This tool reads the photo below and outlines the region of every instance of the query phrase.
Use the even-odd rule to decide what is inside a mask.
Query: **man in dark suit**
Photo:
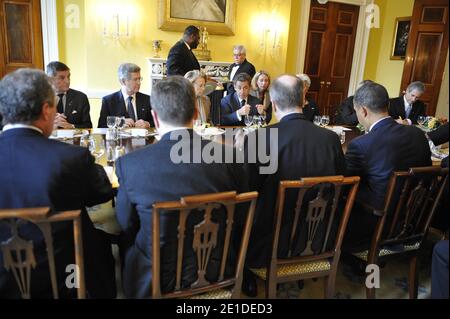
[[[399,123],[407,125],[417,124],[418,116],[426,116],[426,108],[425,104],[421,101],[419,99],[425,91],[425,87],[423,83],[419,81],[410,83],[404,95],[397,98],[391,99],[389,102],[389,115],[395,119]]]
[[[297,77],[290,75],[283,75],[274,81],[270,88],[270,93],[274,112],[280,122],[264,129],[266,133],[264,137],[266,149],[264,154],[270,154],[271,159],[278,162],[276,173],[263,175],[261,169],[268,164],[263,164],[257,159],[256,164],[249,163],[250,177],[250,189],[259,191],[259,195],[255,213],[254,225],[248,249],[247,260],[248,267],[256,268],[266,266],[271,253],[273,221],[278,185],[281,180],[298,180],[304,177],[321,176],[343,175],[345,168],[344,156],[338,135],[332,131],[315,125],[307,120],[302,113],[303,99],[303,82]],[[285,206],[287,211],[293,211],[297,199],[295,194],[290,194],[286,199]],[[281,235],[279,255],[287,254],[287,238]],[[281,232],[287,234],[292,221],[286,220],[283,224]],[[248,137],[246,145],[246,158],[249,159],[252,138]],[[260,144],[259,137],[255,132],[255,137],[258,153],[262,152],[258,148]],[[273,149],[274,144],[278,144],[278,149]],[[277,131],[277,141],[273,135]]]
[[[177,75],[162,80],[156,84],[152,91],[153,114],[157,130],[161,137],[159,142],[127,155],[119,159],[116,164],[116,172],[120,183],[116,207],[118,220],[124,232],[124,238],[128,239],[129,246],[125,248],[123,279],[124,292],[127,297],[142,298],[151,296],[152,270],[152,228],[152,206],[155,202],[168,201],[179,201],[182,196],[235,190],[239,193],[246,191],[248,186],[246,176],[241,165],[214,162],[206,164],[203,158],[198,162],[192,160],[193,154],[202,154],[202,150],[206,145],[205,140],[198,141],[198,149],[193,148],[194,139],[201,138],[192,131],[192,120],[197,117],[194,88],[188,80]],[[177,229],[178,220],[166,217],[162,217],[161,235],[161,286],[163,291],[170,291],[175,285]],[[195,254],[191,249],[186,249],[182,285],[188,285],[194,282],[197,276]],[[176,149],[188,150],[188,153],[179,154]],[[211,261],[215,260],[216,248],[212,253]],[[189,230],[186,241],[192,240]],[[177,156],[185,158],[182,162]],[[223,147],[222,155],[227,151]],[[219,239],[217,247],[221,245]]]
[[[235,85],[236,91],[230,95],[225,96],[221,101],[220,112],[220,125],[239,126],[244,126],[245,124],[244,118],[248,115],[253,116],[258,116],[264,112],[264,107],[259,99],[251,95],[250,96],[251,79],[249,75],[245,73],[240,73],[235,78]]]
[[[154,126],[153,120],[151,112],[150,96],[139,92],[142,79],[139,66],[131,63],[124,63],[119,66],[118,73],[119,79],[121,86],[121,90],[107,96],[103,97],[102,102],[101,111],[98,124],[98,128],[107,128],[107,117],[112,116],[125,117],[125,127],[148,128]]]
[[[359,189],[354,207],[350,219],[344,245],[347,250],[357,250],[367,248],[378,218],[376,214],[384,205],[386,191],[392,172],[396,170],[404,170],[414,167],[427,166],[431,165],[431,155],[427,140],[423,132],[414,126],[401,125],[389,116],[387,108],[389,99],[386,89],[381,85],[372,82],[364,85],[356,91],[354,98],[354,107],[359,121],[366,129],[368,133],[352,140],[349,145],[346,154],[347,172],[349,176],[356,175],[361,177]],[[370,211],[363,209],[363,205],[373,207]]]
[[[228,75],[229,82],[227,86],[227,94],[229,95],[235,92],[234,83],[235,79],[238,74],[244,73],[248,74],[252,79],[256,72],[254,65],[246,60],[246,48],[242,45],[237,45],[233,47],[233,53],[234,63],[230,65]]]
[[[353,105],[353,96],[350,96],[345,99],[342,102],[338,107],[336,111],[335,120],[335,124],[338,125],[343,125],[354,126],[358,125],[358,120],[356,114],[356,112]],[[358,88],[364,85],[365,84],[372,82],[371,80],[365,80],[358,84]]]
[[[200,40],[200,32],[198,28],[192,25],[187,27],[184,31],[183,38],[174,45],[170,50],[168,55],[167,64],[167,76],[175,75],[179,75],[184,76],[188,72],[192,70],[200,70],[200,66],[197,59],[192,51],[192,50],[197,48]]]
[[[92,128],[92,123],[90,117],[90,105],[87,96],[83,93],[76,90],[70,89],[70,78],[71,74],[68,66],[61,62],[54,61],[47,64],[46,71],[47,75],[51,78],[52,84],[57,96],[57,114],[55,118],[55,126],[61,128]]]
[[[55,96],[48,77],[42,71],[31,69],[19,69],[5,77],[0,83],[0,110],[4,116],[5,126],[0,138],[0,209],[15,208],[50,207],[55,212],[82,209],[82,229],[87,295],[93,298],[114,298],[116,293],[115,288],[114,261],[111,250],[111,245],[102,232],[95,229],[84,207],[93,206],[110,200],[113,196],[111,185],[102,167],[97,164],[87,149],[48,139],[52,131],[56,113]],[[39,298],[51,298],[51,290],[45,242],[41,232],[32,224],[23,224],[19,230],[24,239],[33,241],[35,258],[38,265],[31,271],[31,296]],[[65,286],[67,276],[66,267],[74,262],[73,233],[72,225],[68,223],[55,223],[52,227],[53,240],[56,262],[56,270],[61,296],[73,295],[74,291]],[[5,269],[3,256],[0,252],[0,298],[20,298],[20,293],[12,273]],[[0,228],[0,243],[11,237],[9,228],[3,225]]]

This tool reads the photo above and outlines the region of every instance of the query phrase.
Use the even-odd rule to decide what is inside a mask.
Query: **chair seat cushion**
[[[420,245],[420,242],[417,242],[417,243],[409,245],[402,245],[402,249],[400,250],[395,249],[395,250],[390,249],[386,247],[382,248],[379,252],[378,256],[380,257],[392,255],[409,251],[413,251],[419,249]],[[368,250],[360,252],[357,253],[353,253],[354,256],[365,261],[367,261],[368,257]]]
[[[232,295],[232,291],[231,290],[223,289],[216,289],[216,290],[201,294],[193,296],[187,299],[231,299]]]
[[[277,272],[277,277],[285,277],[303,274],[315,272],[328,271],[331,269],[330,262],[325,260],[321,260],[319,261],[307,262],[299,263],[288,265],[282,265],[278,267]],[[260,268],[258,269],[251,269],[252,272],[259,277],[265,281],[267,277],[267,268]]]

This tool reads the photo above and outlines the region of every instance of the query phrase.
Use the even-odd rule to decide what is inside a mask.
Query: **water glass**
[[[320,126],[322,122],[322,120],[321,116],[314,116],[314,120],[313,122],[315,125]]]
[[[94,157],[98,160],[105,152],[105,143],[103,139],[96,141],[93,136],[90,136],[89,140],[89,150]]]
[[[342,130],[339,135],[340,139],[340,141],[341,145],[345,143],[346,134],[344,130]]]
[[[325,115],[321,117],[321,124],[324,128],[325,127],[330,123],[330,117],[327,115]]]
[[[426,120],[426,117],[424,116],[419,116],[417,122],[418,123],[420,127],[422,127]]]
[[[247,127],[251,127],[249,126],[253,125],[253,120],[254,120],[253,116],[249,115],[246,115],[244,118],[244,122]]]
[[[111,129],[116,127],[117,123],[117,117],[115,116],[107,116],[107,127]]]

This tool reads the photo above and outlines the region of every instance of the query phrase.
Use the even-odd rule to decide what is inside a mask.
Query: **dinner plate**
[[[225,133],[225,130],[220,128],[214,127],[206,127],[202,132],[198,131],[196,131],[197,133],[201,135],[212,136],[221,135]]]
[[[121,134],[122,137],[138,137],[136,138],[142,137],[146,137],[153,136],[157,135],[157,132],[153,132],[146,129],[138,128],[129,128],[127,129],[121,130],[120,134]]]
[[[89,131],[84,129],[59,129],[52,132],[52,135],[50,135],[50,138],[55,139],[67,139],[78,138],[80,137],[89,135]]]

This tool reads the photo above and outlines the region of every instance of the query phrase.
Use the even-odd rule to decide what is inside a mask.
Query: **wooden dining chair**
[[[208,194],[183,197],[177,202],[160,202],[153,205],[152,292],[152,298],[170,298],[217,299],[240,298],[243,275],[243,270],[249,238],[252,226],[258,192],[253,192],[238,194],[233,191],[214,194]],[[170,216],[178,219],[178,237],[176,255],[175,288],[171,291],[162,293],[161,284],[161,240],[160,236],[161,218]],[[190,245],[196,257],[197,280],[188,287],[182,284],[182,274],[184,267],[184,255],[187,245]],[[223,241],[223,249],[220,253],[220,267],[217,280],[209,281],[207,277],[207,270],[212,254],[213,249],[219,246],[219,241]],[[232,232],[236,231],[234,225],[241,227],[243,223],[243,227],[240,245],[234,248]],[[192,213],[201,213],[200,222],[190,227],[188,221]],[[220,222],[216,222],[214,214],[222,212],[225,219]],[[235,248],[237,256],[233,262],[229,251]],[[192,242],[186,239],[188,231],[193,233]],[[232,272],[224,271],[231,265]],[[237,223],[238,218],[242,223]]]
[[[368,265],[378,265],[387,259],[401,255],[409,258],[409,272],[408,281],[410,298],[417,298],[418,290],[417,257],[421,250],[423,242],[426,236],[432,219],[440,200],[445,187],[448,182],[448,168],[432,167],[422,167],[418,168],[412,168],[407,171],[394,171],[389,182],[383,210],[375,212],[380,216],[373,234],[369,250],[353,253],[353,255]],[[366,288],[366,295],[369,300],[375,298],[375,288]],[[373,208],[367,207],[375,211]]]
[[[314,278],[325,277],[325,297],[331,299],[334,295],[335,279],[341,251],[341,246],[347,224],[359,183],[359,177],[328,176],[330,177],[305,178],[295,181],[281,181],[279,185],[274,221],[272,243],[272,251],[270,260],[265,268],[251,269],[254,274],[265,281],[266,298],[276,298],[277,284],[292,281]],[[293,191],[299,194],[290,198],[297,199],[293,211],[286,208],[288,191],[291,195]],[[344,207],[340,209],[340,202],[342,198],[346,198]]]
[[[81,216],[81,211],[66,211],[52,214],[49,207],[41,207],[37,208],[13,209],[0,209],[0,226],[5,226],[10,229],[11,237],[0,243],[0,246],[4,262],[4,268],[12,273],[13,277],[19,288],[20,293],[23,299],[31,299],[31,270],[37,266],[33,241],[22,237],[20,229],[24,224],[29,223],[35,224],[42,234],[45,241],[49,271],[49,275],[51,284],[53,297],[58,300],[59,295],[56,271],[54,244],[52,233],[52,224],[62,222],[72,222],[73,226],[75,257],[75,262],[78,272],[78,282],[77,297],[83,300],[86,296],[83,251]]]

